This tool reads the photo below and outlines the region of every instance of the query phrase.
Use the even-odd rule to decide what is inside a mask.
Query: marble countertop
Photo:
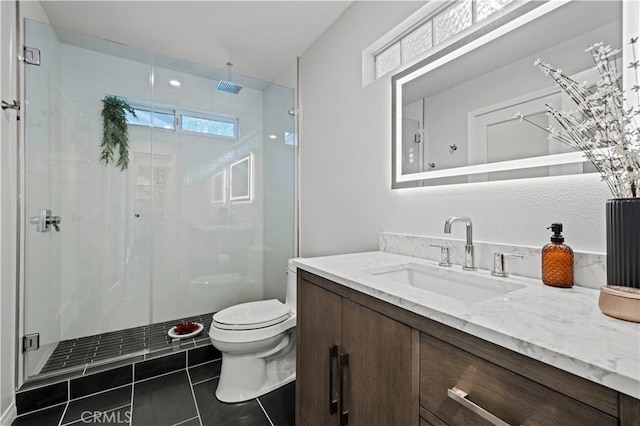
[[[382,276],[370,273],[381,268],[409,263],[436,266],[437,262],[380,251],[310,258],[295,258],[294,263],[297,267],[467,333],[634,397],[640,399],[640,324],[615,319],[602,314],[598,307],[599,291],[575,286],[569,290],[545,286],[541,281],[512,275],[509,280],[521,284],[523,288],[510,293],[474,303],[466,303],[434,293],[400,284]],[[460,270],[460,266],[453,266],[462,274],[490,277],[489,271],[466,272]]]

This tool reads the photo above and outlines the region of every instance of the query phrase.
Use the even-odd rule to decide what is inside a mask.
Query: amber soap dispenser
[[[546,229],[551,229],[553,233],[550,243],[544,246],[542,250],[542,279],[543,283],[550,286],[568,288],[573,286],[574,278],[574,255],[573,251],[568,245],[564,244],[564,238],[561,234],[563,229],[562,223],[555,223]]]

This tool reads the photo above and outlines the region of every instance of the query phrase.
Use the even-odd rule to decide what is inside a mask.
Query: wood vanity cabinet
[[[417,363],[418,335],[410,327],[310,282],[309,275],[299,272],[298,279],[297,367],[296,396],[297,425],[314,426],[354,426],[419,425],[416,414],[417,381],[412,374]],[[313,276],[312,281],[324,281],[319,277]]]
[[[301,426],[363,425],[370,426],[458,426],[514,425],[583,426],[640,426],[640,400],[496,345],[305,271],[298,269],[298,311],[296,409],[296,425]],[[340,359],[347,362],[340,368]]]

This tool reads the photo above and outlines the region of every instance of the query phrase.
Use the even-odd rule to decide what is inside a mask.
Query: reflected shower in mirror
[[[598,78],[590,55],[584,51],[586,47],[601,40],[620,48],[622,37],[622,10],[620,1],[567,1],[540,3],[533,8],[525,3],[527,10],[506,15],[484,27],[470,30],[456,41],[437,49],[425,59],[393,77],[393,188],[524,178],[590,172],[595,171],[581,154],[553,139],[549,140],[547,133],[531,124],[513,118],[516,112],[520,112],[544,129],[553,124],[546,114],[545,103],[564,110],[573,104],[532,64],[538,57],[552,63],[562,63],[566,74],[573,76],[577,81],[594,81]]]
[[[236,162],[231,164],[230,168],[231,180],[231,192],[230,201],[251,201],[251,157],[250,155]]]

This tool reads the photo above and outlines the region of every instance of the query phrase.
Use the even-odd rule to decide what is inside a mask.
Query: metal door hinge
[[[38,350],[40,345],[39,342],[39,333],[32,333],[34,334],[29,334],[24,336],[23,339],[23,352],[29,351],[33,351]]]
[[[12,103],[9,103],[3,100],[1,102],[1,106],[2,110],[10,109],[18,111],[20,110],[20,104],[17,100],[13,100]]]
[[[40,59],[41,57],[39,49],[26,46],[24,46],[23,53],[23,60],[26,64],[40,66]]]

